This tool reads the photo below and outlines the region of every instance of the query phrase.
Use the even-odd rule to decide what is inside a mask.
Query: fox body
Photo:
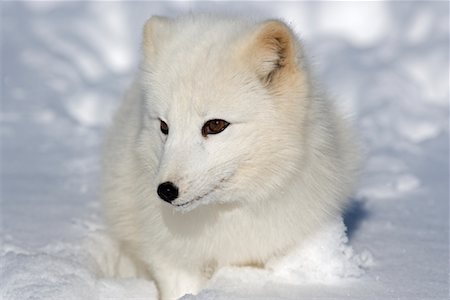
[[[357,148],[346,124],[329,101],[317,92],[311,79],[300,43],[288,26],[277,20],[258,22],[209,16],[188,16],[175,19],[152,17],[144,26],[142,66],[115,118],[106,140],[103,164],[103,200],[106,219],[113,235],[120,243],[122,248],[136,263],[145,275],[155,280],[162,299],[174,299],[188,293],[197,293],[216,270],[225,265],[263,265],[271,258],[283,254],[342,211],[354,180],[358,161]]]

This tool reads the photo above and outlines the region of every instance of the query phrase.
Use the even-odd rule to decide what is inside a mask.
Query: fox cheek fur
[[[143,58],[141,70],[121,105],[106,139],[103,160],[103,199],[106,221],[113,237],[119,241],[125,254],[133,260],[142,275],[156,281],[162,299],[173,299],[188,293],[197,293],[218,268],[229,265],[264,265],[269,259],[287,252],[309,235],[340,214],[347,201],[359,164],[359,152],[351,131],[346,122],[312,82],[300,43],[289,27],[280,21],[272,20],[257,23],[242,19],[229,19],[216,16],[186,16],[174,20],[154,16],[144,25]],[[205,123],[219,119],[210,129]]]

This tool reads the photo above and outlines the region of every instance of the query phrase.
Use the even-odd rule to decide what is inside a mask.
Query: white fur
[[[284,253],[330,219],[340,214],[350,191],[358,161],[357,150],[348,129],[331,104],[316,92],[309,75],[299,42],[286,26],[276,20],[273,28],[282,28],[295,52],[292,58],[295,63],[295,84],[275,89],[270,86],[278,81],[294,79],[287,71],[270,83],[264,83],[261,78],[274,68],[278,51],[267,53],[255,47],[253,42],[267,22],[256,23],[251,21],[221,18],[216,16],[189,16],[173,20],[155,17],[148,22],[144,34],[144,58],[137,79],[129,91],[116,117],[105,144],[103,194],[106,219],[114,236],[121,244],[123,249],[141,269],[143,274],[155,280],[162,299],[173,299],[188,293],[197,293],[216,269],[226,265],[263,265],[270,258]],[[180,195],[171,205],[159,199],[156,191],[159,184],[169,180],[179,187]],[[202,124],[211,119],[224,119],[231,124],[223,132],[205,137],[201,133]],[[166,137],[160,132],[160,118],[169,125],[169,133]]]

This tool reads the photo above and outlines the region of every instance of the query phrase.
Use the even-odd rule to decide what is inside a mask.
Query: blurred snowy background
[[[1,216],[1,273],[0,288],[3,299],[151,299],[155,292],[151,282],[134,279],[96,279],[97,261],[106,259],[102,249],[116,247],[103,235],[98,197],[99,151],[103,132],[137,68],[142,24],[153,14],[173,16],[188,12],[218,12],[265,18],[281,18],[289,23],[302,38],[318,79],[344,110],[352,114],[367,152],[366,165],[352,205],[343,219],[348,229],[349,246],[339,230],[323,239],[330,247],[318,261],[309,260],[321,249],[313,242],[303,252],[287,259],[274,273],[287,273],[286,282],[276,281],[272,274],[249,269],[228,269],[215,277],[209,288],[193,299],[344,299],[448,299],[449,279],[449,2],[297,2],[67,2],[44,1],[40,2],[1,2],[1,9]],[[304,274],[320,275],[305,278],[288,270],[292,265],[304,268]],[[80,244],[85,236],[92,236],[88,246]],[[364,274],[353,270],[355,266],[363,267]],[[324,272],[337,280],[330,281]],[[361,260],[352,265],[350,260]]]

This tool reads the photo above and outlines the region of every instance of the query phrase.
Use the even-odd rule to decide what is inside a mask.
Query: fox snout
[[[175,200],[178,196],[179,195],[178,188],[175,184],[169,181],[162,183],[158,186],[157,191],[158,196],[163,200],[169,203],[170,203]]]

